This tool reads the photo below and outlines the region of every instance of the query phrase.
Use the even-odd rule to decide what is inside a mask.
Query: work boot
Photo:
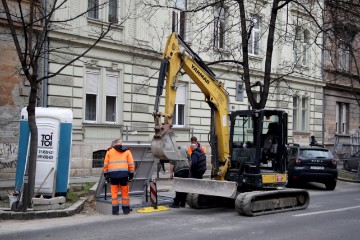
[[[119,206],[112,206],[112,215],[119,215]]]
[[[131,211],[133,210],[129,208],[131,207],[126,206],[124,207],[123,205],[122,209],[125,216],[126,215],[130,214],[130,210]]]

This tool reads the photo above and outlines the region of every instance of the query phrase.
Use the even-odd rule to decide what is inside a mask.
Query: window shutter
[[[335,111],[336,117],[336,133],[339,133],[340,131],[340,126],[339,128],[341,120],[340,119],[340,103],[336,103],[336,113]]]
[[[185,12],[181,11],[180,14],[180,33],[179,33],[182,38],[185,39],[185,25],[186,23]]]
[[[99,71],[95,70],[94,70],[90,71],[87,71],[86,74],[86,93],[88,93],[97,94],[98,92],[99,73]]]
[[[185,106],[186,100],[186,85],[182,84],[183,85],[178,85],[178,86],[176,94],[176,99],[175,103],[178,104],[184,104]]]
[[[177,12],[173,11],[172,14],[172,32],[177,32]]]
[[[106,85],[106,95],[109,96],[117,96],[118,94],[118,75],[112,74],[107,74]]]

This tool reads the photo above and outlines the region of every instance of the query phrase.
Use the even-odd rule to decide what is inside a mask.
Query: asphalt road
[[[113,240],[111,239],[142,240],[156,239],[161,240],[193,239],[205,240],[233,239],[240,240],[244,239],[269,240],[302,240],[306,239],[329,240],[336,240],[359,239],[360,217],[360,184],[339,181],[335,191],[326,191],[322,184],[311,184],[303,186],[309,190],[311,199],[310,205],[306,210],[283,213],[257,217],[246,217],[240,216],[232,209],[218,208],[214,209],[198,210],[188,208],[182,209],[175,209],[154,213],[140,213],[132,212],[129,216],[81,215],[77,215],[67,218],[34,220],[28,221],[6,221],[0,222],[0,239],[17,239],[35,240],[48,239],[55,240],[72,239],[83,240],[100,239]]]

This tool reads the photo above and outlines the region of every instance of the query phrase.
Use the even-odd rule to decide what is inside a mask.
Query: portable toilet
[[[38,146],[36,162],[35,187],[34,192],[46,196],[51,196],[55,194],[57,196],[66,196],[69,185],[70,163],[70,158],[72,139],[72,125],[73,115],[71,109],[55,108],[47,108],[37,107],[35,111],[35,117],[38,130]],[[15,191],[21,191],[25,170],[29,156],[30,132],[28,121],[28,113],[26,107],[21,110],[19,145],[15,187]]]

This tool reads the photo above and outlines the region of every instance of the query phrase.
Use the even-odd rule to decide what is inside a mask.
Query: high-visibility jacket
[[[205,155],[206,153],[206,148],[203,146],[199,144],[198,145],[203,152]],[[188,152],[190,156],[192,153],[191,147],[188,147]]]
[[[121,145],[115,145],[114,147],[107,151],[104,162],[104,164],[103,168],[104,174],[106,174],[111,178],[116,178],[129,177],[129,173],[134,173],[135,169],[134,161],[131,153],[129,149],[124,148],[123,149]]]

